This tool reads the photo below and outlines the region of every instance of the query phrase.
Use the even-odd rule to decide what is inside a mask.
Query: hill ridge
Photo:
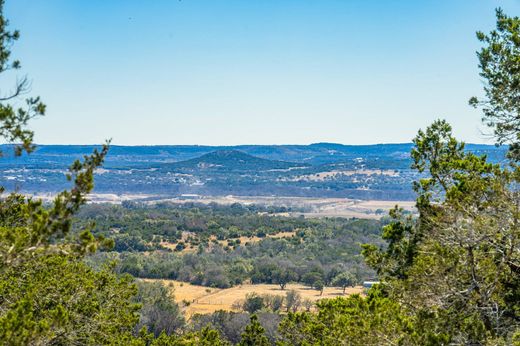
[[[166,166],[174,168],[183,168],[216,169],[248,170],[255,169],[266,170],[273,169],[287,169],[293,167],[308,166],[305,164],[287,161],[275,160],[268,159],[249,154],[240,150],[232,149],[222,149],[206,153],[194,158],[165,165]]]

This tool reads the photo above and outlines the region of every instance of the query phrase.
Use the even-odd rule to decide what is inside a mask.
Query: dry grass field
[[[171,289],[174,293],[176,302],[181,303],[184,301],[189,302],[189,306],[184,309],[187,317],[197,313],[206,314],[214,312],[218,310],[235,311],[233,305],[236,301],[244,300],[248,293],[255,293],[259,295],[265,295],[265,294],[285,296],[286,292],[293,289],[300,293],[303,299],[308,299],[314,301],[326,298],[334,298],[339,296],[343,296],[342,289],[334,287],[326,287],[321,296],[319,292],[306,286],[299,284],[288,284],[285,290],[281,290],[278,285],[270,284],[245,284],[226,289],[222,289],[210,288],[172,280],[145,280],[147,281],[159,281]],[[346,288],[346,295],[360,293],[364,292],[361,286]]]
[[[286,232],[281,232],[274,234],[269,234],[267,235],[263,238],[256,236],[246,237],[248,236],[242,236],[238,238],[230,238],[229,240],[239,239],[241,243],[241,244],[250,243],[255,243],[261,241],[262,239],[269,238],[273,238],[277,239],[284,238],[290,238],[292,237],[297,233],[288,231]],[[222,240],[218,241],[221,245],[225,245],[227,244],[227,240]],[[217,238],[213,236],[211,239],[215,239]]]

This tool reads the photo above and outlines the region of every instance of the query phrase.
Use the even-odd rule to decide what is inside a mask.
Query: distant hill
[[[193,194],[203,196],[272,196],[367,199],[382,200],[412,200],[416,197],[411,183],[419,177],[416,171],[411,170],[411,143],[364,145],[346,145],[331,143],[316,143],[309,145],[266,145],[210,146],[185,145],[171,146],[112,146],[102,168],[96,171],[95,192],[108,194],[163,196],[173,197]],[[42,193],[55,192],[71,186],[65,177],[66,169],[74,160],[92,152],[94,145],[39,145],[34,153],[17,158],[12,157],[12,146],[0,145],[5,155],[0,159],[0,180],[7,189],[30,193]],[[504,164],[507,147],[496,147],[492,145],[468,144],[466,149],[480,155],[486,155],[491,162]]]
[[[376,158],[382,162],[383,169],[389,166],[410,167],[410,151],[413,146],[413,143],[361,145],[347,145],[332,143],[315,143],[308,145],[254,145],[220,146],[178,145],[143,146],[124,146],[112,145],[105,163],[105,167],[110,168],[148,167],[158,164],[186,161],[199,158],[203,155],[215,152],[237,151],[261,159],[294,163],[306,163],[315,166],[319,165],[349,162],[360,157],[375,163]],[[94,148],[100,146],[86,145],[38,145],[36,151],[29,156],[24,155],[20,158],[12,158],[12,146],[6,145],[0,145],[4,155],[0,161],[0,166],[23,165],[27,167],[38,167],[45,166],[66,167],[73,161],[91,153]],[[498,162],[502,161],[507,150],[507,146],[497,147],[492,145],[474,144],[467,144],[466,149],[480,155],[485,153],[492,162]]]
[[[201,170],[215,170],[238,171],[254,171],[281,170],[296,167],[309,166],[305,164],[275,160],[263,159],[243,152],[238,150],[218,150],[203,155],[199,157],[179,162],[162,165],[162,168],[180,170],[178,169]]]

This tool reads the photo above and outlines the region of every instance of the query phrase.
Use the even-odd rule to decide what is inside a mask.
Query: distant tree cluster
[[[234,305],[235,308],[240,309],[251,314],[253,314],[259,311],[276,313],[285,312],[295,312],[303,308],[306,311],[310,311],[314,304],[313,300],[306,299],[302,299],[301,294],[294,290],[286,290],[285,296],[268,294],[260,295],[254,293],[248,293],[243,301],[241,300],[237,301]]]
[[[92,233],[115,240],[114,252],[102,252],[88,258],[92,262],[101,262],[109,258],[118,260],[117,271],[142,278],[174,279],[211,287],[226,288],[246,282],[277,284],[283,291],[288,283],[297,282],[322,290],[326,286],[332,286],[336,276],[344,272],[350,275],[350,282],[335,281],[339,287],[354,286],[376,275],[364,263],[360,257],[361,250],[360,243],[382,244],[377,235],[385,221],[334,218],[313,220],[289,217],[279,217],[255,213],[248,210],[235,214],[237,207],[218,207],[217,212],[210,207],[199,209],[176,208],[170,204],[170,208],[140,206],[130,209],[114,206],[88,206],[81,212],[78,225],[87,225],[92,222],[97,223]],[[161,245],[165,237],[178,232],[179,227],[188,235],[172,249]],[[279,232],[289,232],[287,237],[271,237]],[[255,241],[239,240],[249,236],[254,237]],[[179,243],[186,251],[179,252]],[[170,225],[171,231],[162,225]],[[231,224],[238,218],[237,225]]]

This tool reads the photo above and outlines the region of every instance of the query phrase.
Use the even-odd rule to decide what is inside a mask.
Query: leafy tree
[[[324,282],[320,280],[319,280],[314,283],[314,288],[320,292],[320,297],[323,293],[323,289],[324,291],[325,286]]]
[[[306,273],[302,278],[302,281],[309,286],[314,287],[318,281],[323,283],[323,277],[322,273],[314,271]]]
[[[168,336],[164,331],[170,332],[179,324],[178,307],[170,301],[164,291],[164,287],[142,285],[137,299],[143,306],[141,313],[142,323],[151,325],[153,332],[163,331],[159,337],[142,329],[137,336],[133,333],[139,318],[139,305],[132,300],[138,291],[130,275],[115,275],[112,262],[95,269],[88,265],[85,256],[94,252],[99,248],[113,247],[113,241],[106,240],[103,235],[94,236],[91,232],[94,224],[85,224],[72,232],[73,218],[86,201],[86,196],[93,190],[93,171],[102,164],[108,151],[108,142],[101,150],[74,162],[70,167],[66,177],[73,187],[57,194],[52,203],[45,205],[40,201],[14,193],[0,197],[0,343],[10,345],[113,345],[117,344],[134,345],[226,345],[217,332],[207,329],[179,337],[172,335]],[[0,96],[0,136],[6,143],[15,143],[11,146],[15,156],[34,151],[33,132],[27,129],[28,120],[45,113],[45,106],[38,97],[25,100],[26,108],[15,107],[21,95],[28,91],[27,78],[16,83],[12,93]],[[0,73],[20,68],[20,62],[10,60],[10,47],[19,37],[18,31],[8,31],[8,23],[3,14],[4,1],[0,0]]]
[[[270,344],[269,340],[265,334],[265,329],[261,325],[258,320],[257,316],[253,314],[250,318],[250,324],[246,327],[241,339],[241,341],[237,344],[240,346],[269,346]]]
[[[288,282],[294,281],[298,279],[298,275],[297,274],[293,269],[289,268],[278,268],[273,272],[272,273],[272,280],[280,286],[281,290],[284,290]]]
[[[72,217],[86,201],[86,195],[93,189],[93,172],[103,161],[108,149],[106,144],[102,150],[73,163],[66,178],[74,184],[71,189],[58,194],[50,206],[44,206],[41,201],[14,194],[0,199],[0,306],[0,340],[7,344],[108,344],[131,338],[131,333],[137,320],[136,310],[138,306],[129,300],[136,290],[128,277],[116,277],[111,268],[106,266],[96,272],[81,261],[84,255],[94,251],[100,246],[112,245],[102,237],[95,238],[87,227],[75,236],[70,236]],[[26,128],[28,121],[36,116],[45,114],[45,106],[38,97],[25,100],[26,108],[14,107],[20,95],[27,92],[27,80],[23,79],[15,85],[14,93],[0,97],[0,135],[6,142],[15,142],[14,155],[33,152],[33,132]],[[3,1],[0,1],[0,72],[21,68],[18,61],[11,61],[9,48],[20,35],[17,31],[11,32],[7,30],[8,23],[3,14]]]
[[[333,285],[341,287],[343,290],[343,294],[345,294],[346,287],[355,285],[355,276],[349,272],[342,272],[335,277],[332,282]]]
[[[159,336],[163,332],[170,336],[184,326],[185,321],[179,306],[175,303],[173,294],[161,282],[153,282],[139,281],[137,284],[138,292],[134,300],[141,305],[139,322],[135,329],[140,330],[144,325],[148,331],[153,332],[155,336]]]
[[[188,328],[192,330],[199,330],[206,326],[209,326],[218,331],[223,338],[233,344],[238,344],[241,339],[241,335],[244,331],[246,327],[250,322],[251,315],[247,313],[235,312],[229,312],[220,310],[210,314],[197,314],[192,316]],[[276,313],[266,312],[260,312],[256,314],[260,323],[265,330],[265,335],[267,336],[271,343],[274,343],[278,335],[277,331],[278,325],[281,319],[280,315]]]
[[[34,259],[25,259],[13,266],[3,267],[0,276],[0,304],[1,309],[0,322],[0,339],[3,344],[17,345],[30,344],[109,344],[130,337],[138,317],[137,312],[138,306],[132,303],[130,298],[135,294],[135,289],[130,285],[131,277],[117,278],[108,267],[100,271],[94,271],[81,261],[75,260],[66,255],[45,253],[40,254]]]
[[[35,117],[44,115],[46,107],[41,101],[39,97],[34,97],[25,99],[25,108],[13,106],[20,96],[29,91],[29,80],[25,77],[16,82],[11,93],[0,95],[0,137],[9,143],[19,143],[14,145],[14,155],[20,156],[24,151],[28,153],[34,151],[33,139],[34,133],[27,128],[28,121]],[[11,31],[8,29],[9,23],[5,17],[3,12],[4,0],[0,0],[0,74],[10,70],[17,70],[21,68],[21,64],[19,60],[12,60],[10,48],[14,42],[20,38],[19,30]]]
[[[520,248],[517,207],[520,195],[510,187],[519,182],[519,170],[513,165],[513,171],[487,163],[486,159],[464,150],[464,144],[456,141],[451,134],[451,128],[445,121],[437,121],[424,132],[420,131],[414,142],[416,146],[412,153],[415,167],[421,172],[428,172],[427,176],[414,185],[418,194],[417,205],[420,214],[417,223],[402,216],[397,210],[393,212],[394,221],[384,229],[383,237],[390,242],[386,250],[379,250],[372,246],[365,246],[364,253],[368,261],[377,271],[389,296],[407,307],[417,319],[416,324],[430,323],[437,330],[441,330],[450,342],[468,344],[496,343],[500,340],[509,340],[519,327],[520,259],[517,252]]]
[[[248,293],[246,296],[243,306],[243,309],[248,312],[252,314],[260,310],[264,307],[264,298],[260,296],[259,296],[255,293]]]
[[[135,346],[230,346],[230,343],[222,339],[218,331],[205,327],[199,331],[186,333],[180,336],[168,335],[164,332],[157,337],[154,337],[152,333],[148,334],[143,331],[140,334],[139,338],[134,341]]]

